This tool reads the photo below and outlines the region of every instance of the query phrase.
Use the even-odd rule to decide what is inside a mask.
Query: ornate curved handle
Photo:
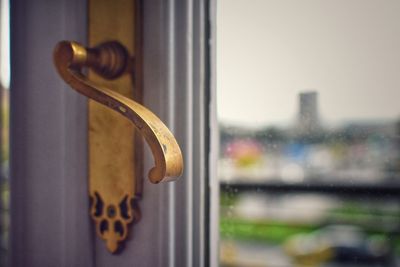
[[[120,113],[131,121],[145,138],[150,147],[154,157],[155,165],[149,172],[149,178],[152,183],[156,183],[173,180],[182,174],[183,170],[183,160],[180,148],[173,135],[160,119],[148,109],[134,101],[111,90],[95,84],[88,80],[81,72],[82,67],[90,67],[104,78],[113,79],[130,70],[131,66],[127,50],[117,42],[106,42],[94,48],[86,48],[75,42],[63,41],[57,44],[54,53],[54,62],[58,72],[63,79],[73,88],[80,93]]]

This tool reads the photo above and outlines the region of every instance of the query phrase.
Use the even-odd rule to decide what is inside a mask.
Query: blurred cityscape
[[[320,121],[317,106],[317,100],[318,96],[316,92],[300,93],[299,100],[299,112],[297,122],[286,128],[272,126],[256,130],[224,125],[220,125],[220,135],[221,151],[219,166],[219,176],[221,180],[277,180],[290,183],[313,181],[335,183],[388,183],[392,184],[400,182],[400,139],[400,119],[392,121],[356,121],[344,123],[333,127],[327,127]]]
[[[400,117],[396,120],[372,121],[351,121],[335,125],[327,125],[321,120],[318,110],[318,92],[311,91],[299,94],[299,109],[296,121],[287,127],[271,126],[259,129],[250,129],[221,124],[220,129],[220,144],[219,177],[221,185],[220,210],[220,231],[221,235],[220,258],[221,266],[267,266],[271,267],[310,266],[400,266],[400,195],[379,191],[383,188],[400,189]],[[334,186],[351,193],[337,192],[326,193]],[[352,193],[352,189],[361,186],[366,190]],[[288,186],[292,186],[290,191],[284,189]]]

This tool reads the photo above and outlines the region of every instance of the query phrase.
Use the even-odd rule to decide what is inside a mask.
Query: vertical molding
[[[193,73],[192,77],[193,91],[192,111],[193,113],[192,117],[193,125],[193,151],[197,152],[193,154],[193,182],[192,187],[193,197],[192,218],[193,236],[193,265],[201,267],[209,266],[207,248],[209,244],[208,231],[208,209],[209,197],[208,182],[209,176],[207,175],[208,167],[208,147],[209,129],[208,112],[209,90],[208,70],[209,66],[208,39],[208,15],[207,11],[208,1],[203,0],[199,1],[193,1],[191,17],[193,21],[192,29],[193,40],[192,47],[193,53],[192,57]]]
[[[175,34],[174,30],[175,26],[173,18],[175,18],[175,1],[166,1],[167,5],[167,19],[166,23],[167,27],[166,31],[167,47],[167,87],[168,101],[165,102],[170,104],[166,106],[167,118],[166,122],[173,134],[176,130],[176,124],[174,118],[174,105],[176,102],[176,93],[175,89],[176,85],[176,80],[174,74],[173,74],[176,66],[175,57],[175,51],[174,49],[176,45]],[[175,209],[176,204],[175,200],[176,188],[175,182],[168,185],[168,237],[169,242],[168,247],[168,266],[176,266],[176,259],[175,255],[176,243],[176,233],[175,224],[176,226]]]
[[[193,4],[193,0],[174,0],[175,4],[175,17],[168,18],[174,26],[170,34],[174,35],[176,45],[173,47],[174,51],[175,68],[171,74],[175,77],[176,82],[175,87],[175,104],[173,108],[173,116],[176,122],[175,129],[175,133],[182,147],[185,165],[184,174],[180,182],[176,184],[176,193],[174,196],[176,204],[174,208],[174,214],[176,221],[175,249],[174,253],[176,260],[176,266],[195,266],[193,262],[193,239],[194,231],[198,230],[193,228],[193,163],[194,154],[193,125],[198,122],[193,122],[193,86],[192,82],[193,78],[193,34],[192,30],[193,21],[193,17],[191,17]]]
[[[162,1],[158,0],[150,0],[145,3],[144,17],[152,17],[151,22],[145,23],[145,52],[144,56],[145,64],[144,94],[145,104],[150,106],[160,116],[165,118],[167,124],[174,133],[182,149],[185,163],[184,174],[180,180],[167,186],[167,190],[163,191],[166,202],[162,204],[167,210],[168,219],[160,230],[167,233],[164,237],[161,248],[168,248],[168,253],[159,266],[164,266],[168,262],[168,267],[183,266],[208,266],[205,250],[206,245],[206,230],[208,221],[205,214],[208,195],[206,179],[208,161],[207,140],[209,132],[208,123],[208,101],[207,72],[208,64],[207,58],[208,38],[206,29],[208,22],[207,1],[177,0]],[[159,100],[152,99],[153,96]]]

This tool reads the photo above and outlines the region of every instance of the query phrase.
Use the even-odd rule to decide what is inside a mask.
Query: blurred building
[[[307,134],[311,134],[317,132],[320,128],[318,108],[318,93],[314,91],[310,91],[308,92],[304,92],[299,94],[299,105],[298,122],[297,129],[299,133],[304,135]]]

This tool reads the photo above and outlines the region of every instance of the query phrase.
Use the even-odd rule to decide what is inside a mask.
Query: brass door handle
[[[132,64],[127,51],[122,45],[117,42],[106,42],[94,48],[86,48],[75,42],[63,41],[57,44],[54,53],[54,62],[60,76],[74,89],[80,93],[118,112],[130,120],[140,132],[149,145],[154,157],[155,165],[150,171],[148,176],[152,183],[156,183],[173,180],[181,175],[183,171],[183,160],[180,148],[176,140],[173,135],[165,125],[158,117],[145,107],[134,101],[122,95],[111,90],[95,84],[89,80],[81,71],[84,66],[92,69],[98,74],[107,79],[113,79],[118,77],[127,71],[131,70]]]

